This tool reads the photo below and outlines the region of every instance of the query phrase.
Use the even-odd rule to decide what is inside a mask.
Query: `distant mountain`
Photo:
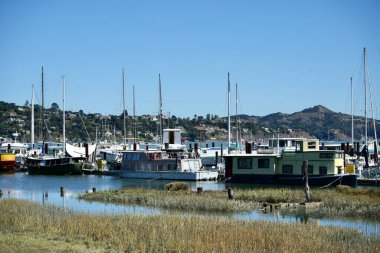
[[[253,121],[265,128],[270,128],[272,133],[274,133],[279,130],[280,134],[287,135],[302,135],[306,133],[315,138],[326,140],[351,140],[351,115],[335,112],[321,105],[318,105],[313,107],[305,109],[301,111],[290,114],[280,113],[280,112],[261,117],[254,116],[246,117],[245,114],[242,118]],[[356,140],[363,140],[365,131],[364,128],[364,117],[356,116],[354,118],[354,135]],[[368,129],[369,137],[374,136],[372,120]],[[380,126],[379,121],[376,121],[377,134],[379,137],[379,128]]]
[[[275,136],[279,133],[283,137],[310,137],[325,140],[351,140],[351,115],[335,112],[321,105],[317,105],[291,114],[287,114],[279,112],[260,117],[245,115],[231,116],[233,141],[235,141],[237,127],[244,140],[255,141]],[[81,110],[77,112],[66,111],[66,135],[69,140],[76,142],[83,142],[95,141],[96,131],[100,140],[117,141],[122,140],[123,119],[122,115],[102,115],[98,113],[86,114]],[[191,141],[216,140],[224,140],[228,139],[227,122],[227,117],[220,117],[208,113],[206,117],[196,115],[192,118],[180,118],[173,115],[169,118],[165,117],[164,128],[168,126],[181,128],[184,137]],[[12,133],[18,132],[20,141],[30,141],[30,122],[31,108],[29,104],[22,106],[0,101],[0,137],[12,138]],[[50,140],[59,141],[62,136],[62,112],[54,102],[50,108],[45,108],[44,113]],[[157,115],[143,115],[137,117],[138,137],[139,141],[158,141]],[[35,132],[36,140],[42,140],[41,107],[35,104]],[[364,118],[356,115],[354,127],[355,140],[364,140]],[[132,137],[132,118],[128,116],[127,123],[128,137]],[[369,137],[374,136],[373,127],[371,123],[368,129]],[[380,128],[379,121],[376,121],[376,129]]]

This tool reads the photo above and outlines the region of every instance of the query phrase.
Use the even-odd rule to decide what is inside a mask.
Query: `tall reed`
[[[252,221],[237,221],[229,219],[203,218],[196,216],[189,216],[185,217],[164,215],[156,216],[110,215],[93,215],[73,213],[51,206],[42,206],[37,204],[19,200],[6,199],[0,201],[0,244],[4,241],[4,237],[14,236],[14,240],[34,240],[38,239],[41,243],[40,248],[47,247],[48,243],[57,242],[68,242],[72,245],[91,245],[88,251],[129,252],[380,252],[380,237],[364,235],[355,229],[343,229],[303,224],[293,224]],[[41,240],[46,237],[50,240]],[[33,247],[38,248],[38,244]]]

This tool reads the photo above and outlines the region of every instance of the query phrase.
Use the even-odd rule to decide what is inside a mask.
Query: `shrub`
[[[183,182],[172,182],[165,185],[165,190],[170,191],[188,191],[189,189],[189,185],[187,183]]]

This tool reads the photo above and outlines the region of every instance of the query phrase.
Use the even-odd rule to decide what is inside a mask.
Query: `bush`
[[[189,187],[187,183],[183,182],[174,182],[166,184],[164,189],[168,191],[188,191],[189,189]]]

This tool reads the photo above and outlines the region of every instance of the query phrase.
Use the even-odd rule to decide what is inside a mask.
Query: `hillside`
[[[236,117],[239,122],[238,126],[242,136],[245,140],[256,141],[277,135],[291,137],[312,137],[324,140],[349,140],[351,135],[351,115],[334,112],[322,105],[318,105],[292,114],[274,113],[263,117],[244,115],[232,116],[232,137],[236,136]],[[66,137],[73,142],[94,142],[96,138],[96,132],[98,132],[98,140],[111,142],[115,140],[119,142],[122,140],[123,119],[122,115],[84,114],[81,110],[77,112],[66,111]],[[226,116],[220,118],[216,115],[207,114],[206,117],[196,115],[192,118],[180,118],[173,115],[169,118],[164,117],[164,128],[171,127],[181,128],[185,138],[192,141],[214,140],[226,140],[228,135],[227,128],[228,124]],[[0,101],[0,137],[12,138],[12,133],[19,132],[18,140],[25,142],[30,141],[31,108],[28,104],[21,106]],[[133,138],[135,128],[137,137],[142,142],[158,140],[157,136],[159,123],[157,115],[140,115],[134,122],[132,117],[128,116],[127,121],[127,138]],[[50,108],[45,108],[44,113],[48,132],[44,140],[58,141],[62,139],[62,113],[57,104],[53,103]],[[42,140],[42,124],[41,107],[35,104],[35,140]],[[355,140],[364,139],[364,118],[355,116]],[[373,136],[373,124],[368,128],[369,136]],[[379,121],[376,121],[376,129],[379,129]]]

